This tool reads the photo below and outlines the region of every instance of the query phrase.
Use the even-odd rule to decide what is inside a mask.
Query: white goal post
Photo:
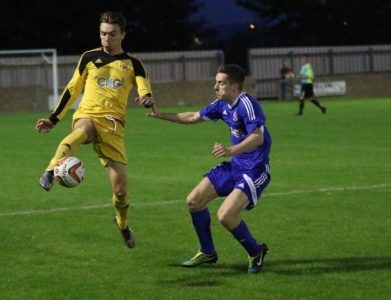
[[[59,97],[58,88],[58,64],[57,49],[22,49],[20,50],[4,50],[0,51],[0,88],[8,89],[21,90],[25,87],[26,93],[25,97],[42,98],[42,95],[28,95],[29,91],[28,88],[37,87],[44,89],[47,93],[47,99],[34,99],[30,101],[40,101],[42,107],[42,101],[45,101],[49,110],[52,110]]]

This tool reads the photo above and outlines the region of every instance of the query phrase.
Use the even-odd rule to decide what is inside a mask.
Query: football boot
[[[44,189],[47,191],[49,191],[52,187],[54,183],[54,178],[53,171],[45,171],[42,175],[39,180],[39,185]]]
[[[181,265],[181,266],[189,268],[195,267],[202,264],[213,264],[217,262],[218,258],[218,256],[216,252],[215,252],[212,254],[206,254],[200,251],[195,255],[195,256],[189,259],[182,262]]]

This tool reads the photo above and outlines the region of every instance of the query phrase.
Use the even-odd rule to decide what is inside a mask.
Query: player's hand
[[[152,97],[148,95],[143,95],[145,96],[140,96],[135,98],[136,103],[137,102],[139,106],[142,106],[148,108],[152,107],[155,102],[156,104],[156,102]]]
[[[156,103],[154,103],[151,108],[151,111],[145,115],[148,117],[152,117],[154,118],[159,116],[160,114],[160,112],[157,107]]]
[[[227,156],[231,156],[231,154],[230,150],[223,145],[218,143],[215,143],[214,146],[212,153],[216,158],[224,157]]]
[[[50,119],[42,118],[43,119],[39,119],[36,123],[35,129],[39,132],[42,133],[46,133],[50,132],[50,131],[54,126],[54,125]]]

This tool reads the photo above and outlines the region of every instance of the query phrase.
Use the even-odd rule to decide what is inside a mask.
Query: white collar
[[[238,96],[232,103],[233,104],[228,104],[229,108],[232,109],[238,102],[241,97],[242,96],[247,93],[243,92],[241,92]]]

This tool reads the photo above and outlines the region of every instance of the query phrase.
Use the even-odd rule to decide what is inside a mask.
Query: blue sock
[[[261,250],[259,245],[255,239],[252,236],[244,221],[240,221],[242,222],[234,229],[231,232],[235,238],[235,239],[239,241],[240,243],[246,250],[251,257],[253,257],[259,254],[260,250]]]
[[[206,254],[212,254],[216,251],[215,250],[212,238],[210,226],[211,220],[209,211],[206,207],[204,210],[189,213],[191,214],[193,224],[198,236],[200,243],[201,247],[200,251]]]

